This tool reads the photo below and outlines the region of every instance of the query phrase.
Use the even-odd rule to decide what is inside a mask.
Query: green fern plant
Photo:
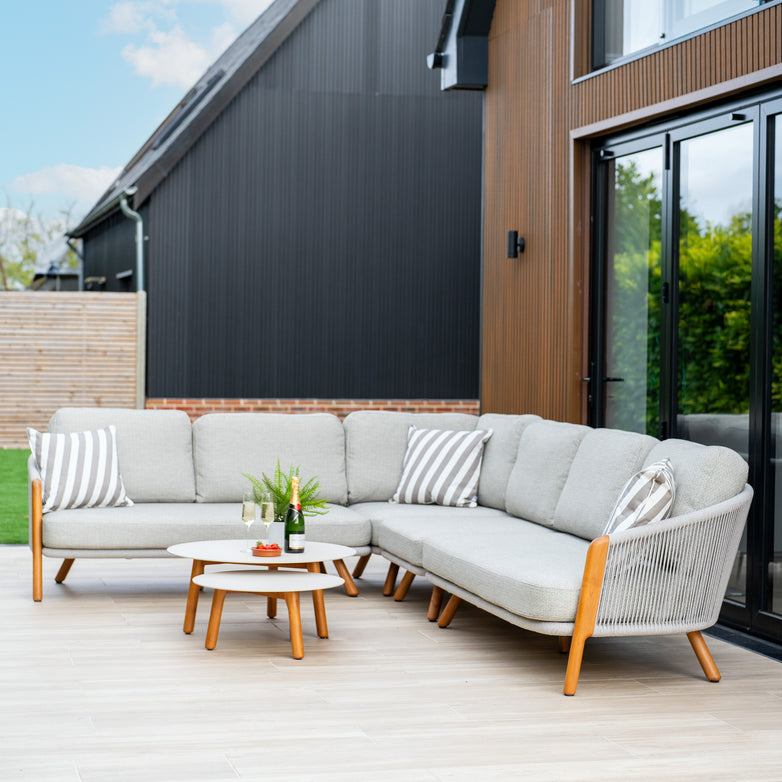
[[[278,460],[275,469],[274,474],[272,478],[263,473],[259,479],[246,473],[242,473],[252,483],[256,501],[260,501],[261,496],[268,493],[271,497],[274,507],[275,521],[284,521],[290,499],[292,478],[299,475],[299,466],[291,466],[287,472],[283,471]],[[326,502],[317,498],[321,487],[316,476],[300,486],[299,493],[303,515],[322,515],[328,512]]]

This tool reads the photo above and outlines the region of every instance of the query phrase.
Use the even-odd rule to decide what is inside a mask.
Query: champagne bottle
[[[293,476],[291,483],[291,494],[290,501],[285,520],[285,551],[291,553],[303,553],[305,544],[305,526],[304,517],[301,510],[301,505],[299,495],[299,476]]]

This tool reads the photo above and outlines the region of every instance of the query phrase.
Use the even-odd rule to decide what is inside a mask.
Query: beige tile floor
[[[540,780],[782,780],[782,664],[716,639],[708,640],[724,679],[718,685],[706,682],[685,637],[594,639],[588,642],[579,691],[573,699],[561,695],[565,664],[554,639],[523,632],[465,604],[446,631],[425,620],[429,588],[418,578],[403,604],[381,596],[384,562],[375,556],[360,582],[358,599],[333,589],[326,594],[330,639],[317,639],[310,600],[302,601],[305,658],[291,659],[286,619],[266,620],[263,598],[229,594],[216,650],[204,650],[209,595],[203,597],[194,634],[187,636],[181,631],[189,564],[180,560],[77,560],[65,585],[52,582],[59,563],[45,559],[43,603],[33,604],[30,593],[30,558],[26,547],[0,545],[0,698],[0,780],[43,782],[220,782],[226,780],[378,782]]]

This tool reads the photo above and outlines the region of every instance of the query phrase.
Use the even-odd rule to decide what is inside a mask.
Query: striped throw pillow
[[[672,466],[670,460],[666,458],[644,468],[631,477],[622,491],[603,534],[621,531],[665,519],[670,515],[675,497],[675,484]]]
[[[390,502],[408,504],[433,504],[462,507],[475,507],[477,503],[477,490],[485,442],[492,436],[492,430],[458,431],[423,429],[411,426],[408,433],[408,445],[403,464],[403,473],[396,491]]]
[[[72,433],[42,433],[30,428],[26,430],[32,453],[42,480],[43,512],[74,508],[121,506],[134,505],[127,496],[119,470],[116,442],[116,427],[111,425],[103,429]]]

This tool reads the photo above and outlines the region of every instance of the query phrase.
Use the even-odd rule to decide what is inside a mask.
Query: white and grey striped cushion
[[[475,507],[477,503],[477,489],[485,443],[491,436],[492,430],[455,431],[449,430],[424,429],[410,426],[408,433],[408,445],[403,464],[403,473],[396,491],[389,502],[416,504],[433,504],[463,507]]]
[[[70,508],[122,506],[134,504],[127,496],[119,470],[116,442],[116,427],[111,425],[100,430],[69,433],[41,433],[31,428],[26,429],[28,438],[42,481],[43,511],[61,510]]]
[[[608,534],[668,518],[672,509],[675,497],[675,482],[671,462],[666,458],[646,467],[634,474],[625,485],[615,506],[604,532]]]

